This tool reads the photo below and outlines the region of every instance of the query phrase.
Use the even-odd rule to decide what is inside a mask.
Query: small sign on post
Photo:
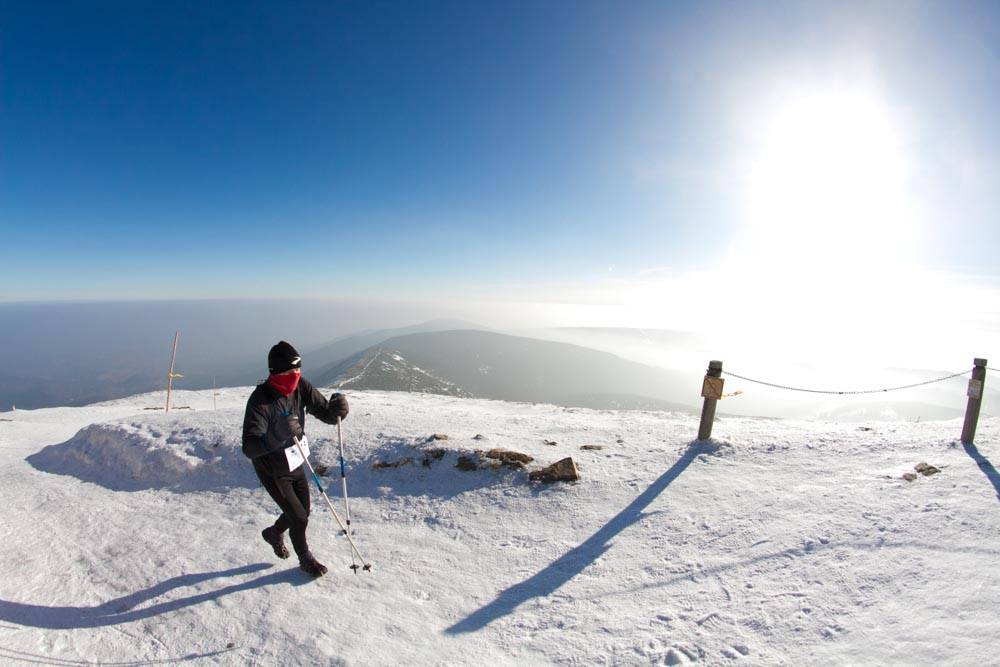
[[[704,402],[698,436],[699,441],[711,439],[712,428],[714,421],[717,401],[721,399],[724,381],[722,377],[722,361],[712,360],[709,364],[707,372],[703,382],[702,394]]]
[[[720,377],[705,376],[703,383],[701,397],[719,400],[723,398],[724,379]]]
[[[973,379],[969,381],[967,393],[967,397],[977,399],[981,399],[982,395],[983,383],[982,381]]]

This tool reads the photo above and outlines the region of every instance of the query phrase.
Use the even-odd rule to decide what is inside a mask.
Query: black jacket
[[[287,397],[282,395],[266,381],[258,385],[249,397],[244,418],[242,441],[242,451],[249,459],[255,459],[268,454],[279,452],[293,445],[289,419],[297,419],[304,429],[306,412],[329,424],[335,424],[337,418],[328,402],[312,384],[303,378],[299,382],[295,391]]]

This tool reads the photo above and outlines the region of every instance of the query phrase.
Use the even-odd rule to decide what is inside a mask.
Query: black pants
[[[303,464],[289,473],[283,452],[273,454],[266,455],[253,460],[254,470],[265,489],[283,512],[273,526],[280,534],[289,529],[290,536],[294,551],[300,559],[309,553],[306,537],[306,529],[310,512],[310,494]]]

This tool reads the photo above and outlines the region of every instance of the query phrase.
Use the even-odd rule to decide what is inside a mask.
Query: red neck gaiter
[[[288,396],[295,391],[299,382],[301,375],[300,370],[293,373],[289,373],[278,375],[270,375],[268,379],[269,384],[276,390],[284,396]]]

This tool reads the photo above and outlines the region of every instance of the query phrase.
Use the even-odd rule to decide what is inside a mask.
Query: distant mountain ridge
[[[437,319],[410,326],[392,329],[369,330],[337,339],[319,347],[303,351],[304,362],[315,377],[328,377],[331,372],[349,358],[357,355],[387,340],[415,333],[426,333],[447,330],[485,330],[485,328],[467,321],[452,319]]]
[[[652,409],[689,411],[697,409],[694,402],[685,403],[684,385],[676,373],[624,360],[614,355],[574,345],[475,330],[452,330],[404,335],[382,341],[315,375],[314,380],[318,385],[352,389],[395,390],[607,409]]]

